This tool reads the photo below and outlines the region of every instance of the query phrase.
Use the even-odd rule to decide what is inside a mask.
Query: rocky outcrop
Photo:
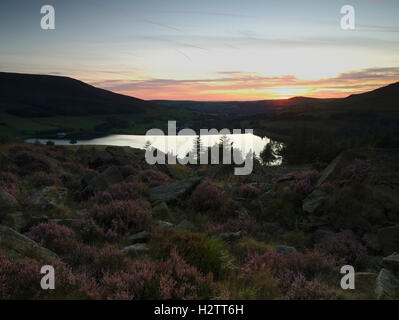
[[[43,210],[51,209],[63,203],[67,196],[68,190],[65,188],[60,188],[53,186],[48,186],[40,190],[29,197],[28,202],[33,205]]]
[[[397,253],[395,253],[391,255],[384,258],[382,262],[385,268],[386,268],[393,271],[394,272],[398,272],[399,270],[399,254]]]
[[[52,261],[58,259],[57,255],[51,251],[45,248],[39,246],[37,243],[23,235],[8,227],[0,225],[0,248],[4,251],[7,258],[12,259],[17,259],[27,257],[38,259],[42,259],[46,261]]]
[[[9,213],[14,211],[18,208],[18,203],[16,199],[11,195],[0,188],[0,221],[6,217]]]
[[[147,242],[150,238],[150,233],[146,231],[141,231],[143,232],[139,232],[130,236],[129,241],[130,239],[130,243],[134,244],[139,243],[143,243]]]
[[[399,226],[390,226],[392,227],[387,227],[379,229],[378,232],[378,236],[379,242],[384,253],[386,255],[392,254],[394,252],[399,252]]]
[[[151,188],[149,192],[149,197],[151,202],[161,202],[163,201],[167,203],[171,202],[182,196],[189,194],[200,182],[202,178],[194,178],[180,181],[170,184],[157,187]]]
[[[104,190],[109,186],[123,181],[123,177],[119,169],[115,166],[110,166],[112,167],[109,167],[101,173],[90,180],[89,184],[83,189],[82,193],[85,197],[86,196],[93,194],[95,192]]]
[[[128,254],[128,255],[132,257],[136,257],[137,255],[149,252],[150,250],[147,244],[143,243],[136,243],[136,244],[128,246],[122,249],[122,252],[124,252]]]
[[[327,198],[327,194],[323,191],[319,189],[315,189],[312,193],[303,200],[303,204],[302,207],[303,211],[309,214],[313,214],[323,203]]]
[[[393,273],[386,269],[381,269],[381,270],[376,280],[376,290],[375,288],[376,298],[379,300],[388,299],[392,299],[398,297],[399,289],[399,280],[395,277]]]
[[[298,251],[293,247],[282,245],[280,245],[275,248],[275,250],[276,252],[282,254],[288,254]]]

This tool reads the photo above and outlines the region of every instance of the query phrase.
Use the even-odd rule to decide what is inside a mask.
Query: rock
[[[237,232],[223,233],[219,235],[220,239],[224,241],[232,243],[233,242],[240,240],[242,236],[242,232],[240,231]]]
[[[166,221],[159,221],[158,223],[159,227],[163,228],[164,227],[172,227],[175,225],[171,223]]]
[[[4,251],[7,258],[12,259],[18,259],[26,257],[30,257],[36,259],[42,259],[46,261],[53,261],[59,258],[57,255],[51,251],[45,248],[39,246],[37,243],[23,235],[12,229],[8,227],[0,225],[0,248]]]
[[[104,190],[109,186],[123,181],[123,177],[119,169],[115,166],[110,166],[112,167],[109,167],[97,176],[93,178],[87,186],[82,192],[83,195],[86,196],[93,194],[95,192]]]
[[[127,253],[129,256],[136,257],[137,255],[149,252],[150,250],[147,244],[143,243],[137,243],[126,247],[122,249],[122,251]]]
[[[9,213],[14,211],[18,208],[18,203],[16,199],[11,195],[0,188],[0,221],[6,217]]]
[[[370,249],[376,252],[379,252],[381,249],[381,247],[378,236],[377,234],[367,233],[363,235],[362,239],[361,239],[365,246]]]
[[[196,226],[187,220],[185,219],[176,226],[176,229],[183,231],[187,231],[192,232],[198,231],[197,230]]]
[[[394,252],[399,252],[399,226],[390,226],[392,227],[387,227],[379,229],[378,232],[378,236],[379,242],[384,253],[386,255],[392,254]]]
[[[397,253],[395,253],[391,255],[383,258],[383,266],[388,269],[394,272],[398,272],[399,270],[399,254]]]
[[[11,213],[6,216],[2,221],[2,225],[9,227],[19,232],[23,229],[28,225],[28,220],[24,214],[20,212],[14,212],[16,213]]]
[[[247,209],[243,208],[245,207],[241,207],[235,211],[235,213],[239,219],[244,220],[249,218],[249,214],[247,210]]]
[[[129,239],[132,244],[140,243],[144,243],[148,241],[150,238],[150,233],[146,231],[142,231],[135,234],[131,235]]]
[[[386,269],[381,269],[376,281],[376,288],[375,290],[376,296],[378,300],[391,299],[398,297],[399,289],[399,282],[397,278],[390,271]]]
[[[315,212],[323,203],[327,198],[327,196],[325,192],[319,189],[315,189],[312,193],[307,196],[303,201],[302,208],[304,212],[311,214]]]
[[[180,181],[170,184],[156,187],[149,189],[149,195],[150,201],[155,202],[161,202],[163,201],[167,203],[174,201],[178,198],[188,194],[199,184],[202,179],[200,178],[193,178],[189,179]]]
[[[45,187],[32,195],[28,200],[30,204],[38,207],[43,210],[51,209],[63,203],[67,197],[68,189],[66,188],[61,188],[53,186]]]
[[[296,250],[294,247],[293,247],[282,245],[280,245],[275,248],[275,250],[276,252],[282,254],[289,254],[297,251]]]

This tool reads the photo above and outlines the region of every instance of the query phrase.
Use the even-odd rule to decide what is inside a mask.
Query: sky
[[[342,97],[374,89],[399,80],[399,0],[229,0],[70,0],[42,1],[0,0],[0,71],[60,75],[72,77],[102,88],[144,99],[205,100],[209,101],[280,99],[294,96],[329,97]],[[55,30],[42,30],[40,7],[47,4],[55,8]],[[340,22],[343,15],[340,11],[343,5],[352,5],[355,10],[355,30],[342,30]]]

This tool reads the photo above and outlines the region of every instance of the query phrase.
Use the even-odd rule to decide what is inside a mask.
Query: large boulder
[[[51,209],[56,207],[64,203],[68,193],[68,189],[61,187],[61,188],[53,186],[48,186],[38,191],[29,197],[28,202],[33,205],[43,210]]]
[[[376,287],[375,291],[377,299],[380,300],[389,299],[393,299],[398,297],[399,289],[399,280],[395,277],[393,273],[386,269],[381,269],[381,270],[376,280]]]
[[[86,196],[93,194],[95,192],[104,190],[109,186],[123,181],[123,177],[119,169],[115,166],[110,166],[112,167],[109,167],[101,173],[90,180],[89,184],[83,189],[82,193],[85,197]]]
[[[379,229],[378,232],[378,236],[379,242],[384,253],[386,255],[392,254],[394,252],[399,252],[399,226],[390,226],[392,227],[387,227]]]
[[[14,211],[18,207],[18,203],[16,199],[11,195],[0,188],[0,221],[6,217],[9,213]]]
[[[45,248],[39,246],[37,243],[23,235],[12,229],[8,227],[0,225],[0,249],[5,252],[6,257],[10,259],[18,259],[28,257],[40,260],[51,261],[58,259],[57,255],[51,251]]]
[[[313,214],[324,202],[327,198],[327,195],[323,190],[319,189],[315,189],[312,193],[307,196],[303,201],[302,207],[303,211],[309,214]]]
[[[200,182],[202,178],[193,178],[185,180],[179,181],[171,184],[155,187],[150,189],[149,194],[150,201],[155,202],[161,202],[163,201],[167,203],[171,202],[182,196],[189,194]]]
[[[383,263],[384,267],[394,272],[398,272],[399,270],[399,254],[397,253],[395,253],[391,255],[384,258],[383,259]]]
[[[150,250],[147,244],[143,243],[137,243],[123,248],[122,251],[123,252],[127,253],[129,256],[133,257],[137,257],[137,255],[148,253]]]
[[[142,231],[135,234],[131,235],[129,239],[132,244],[140,243],[144,243],[149,241],[150,237],[150,233],[146,231]]]

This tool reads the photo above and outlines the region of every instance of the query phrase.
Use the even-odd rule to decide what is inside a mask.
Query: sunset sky
[[[69,76],[109,90],[146,99],[217,100],[251,100],[284,98],[300,95],[319,97],[339,97],[373,89],[399,80],[399,0],[320,0],[316,1],[284,0],[241,0],[237,1],[215,0],[107,0],[8,1],[0,0],[0,71],[62,75]],[[340,28],[341,7],[346,4],[354,6],[356,13],[356,29],[351,32]],[[46,3],[55,7],[56,30],[41,30],[40,25],[40,9]]]

